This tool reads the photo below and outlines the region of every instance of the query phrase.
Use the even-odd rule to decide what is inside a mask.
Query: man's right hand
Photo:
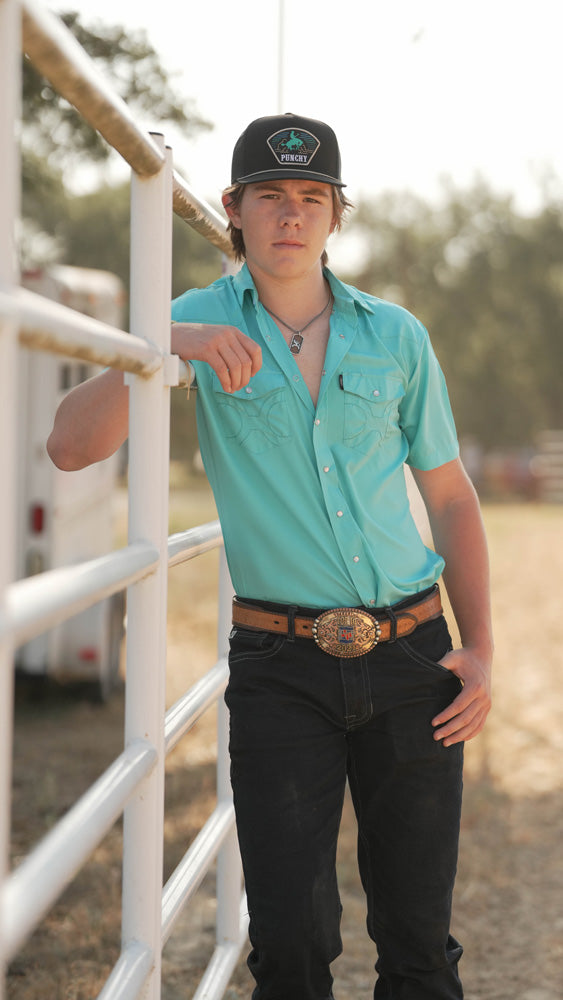
[[[252,339],[235,327],[231,326],[175,322],[172,327],[171,342],[171,350],[185,361],[205,361],[214,370],[226,392],[234,392],[247,385],[253,375],[259,371],[262,363],[261,349]]]

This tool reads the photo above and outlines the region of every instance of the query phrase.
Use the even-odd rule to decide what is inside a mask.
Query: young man
[[[405,310],[342,284],[324,267],[326,238],[340,223],[344,207],[337,140],[328,125],[292,114],[259,119],[248,126],[234,149],[231,187],[223,195],[234,246],[247,262],[238,275],[221,279],[208,289],[188,291],[173,303],[173,350],[194,364],[197,376],[199,441],[221,520],[235,591],[227,704],[231,714],[232,783],[250,914],[250,968],[257,982],[253,1000],[324,1000],[333,996],[330,964],[341,950],[335,856],[345,785],[348,778],[358,820],[358,859],[368,907],[368,930],[378,949],[376,997],[392,1000],[452,1000],[463,997],[456,965],[463,949],[448,931],[459,834],[463,742],[480,732],[490,706],[491,635],[486,547],[476,495],[461,465],[444,381],[423,326]],[[127,434],[127,394],[119,372],[108,372],[68,396],[61,406],[48,447],[56,463],[72,469],[107,456]],[[410,514],[403,464],[410,464],[428,509],[436,551],[424,546]],[[442,570],[463,646],[453,651],[436,584]]]

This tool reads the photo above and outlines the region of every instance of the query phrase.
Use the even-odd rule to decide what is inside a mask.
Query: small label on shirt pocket
[[[389,376],[380,377],[345,371],[340,377],[340,384],[345,393],[344,402],[344,442],[348,447],[368,450],[373,446],[379,445],[397,424],[399,403],[404,394],[403,384],[400,379]]]
[[[235,441],[248,451],[257,454],[289,442],[291,437],[287,401],[287,388],[285,379],[282,373],[263,370],[252,378],[248,385],[233,393],[225,392],[215,374],[213,376],[213,386],[224,424],[226,439]]]

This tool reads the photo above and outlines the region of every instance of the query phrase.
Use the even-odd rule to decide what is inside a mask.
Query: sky
[[[147,5],[135,0],[69,0],[68,4],[50,5],[53,10],[78,9],[86,23],[103,22],[144,29],[179,93],[195,100],[198,111],[215,125],[214,131],[187,142],[177,135],[167,136],[182,174],[199,195],[217,205],[222,188],[229,182],[232,147],[242,130],[255,117],[289,111],[330,122],[339,137],[346,193],[354,202],[387,190],[412,192],[430,201],[439,201],[445,176],[459,188],[467,188],[480,176],[499,194],[512,195],[518,210],[536,211],[546,179],[561,193],[563,182],[563,144],[561,122],[563,0],[385,0],[236,0],[158,0]]]

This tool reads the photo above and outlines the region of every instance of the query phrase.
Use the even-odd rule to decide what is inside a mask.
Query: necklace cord
[[[276,314],[262,303],[267,312],[275,319],[291,331],[294,335],[299,336],[311,325],[324,314],[332,300],[332,294],[330,291],[327,301],[320,312],[311,319],[300,329],[293,328],[292,326]]]

